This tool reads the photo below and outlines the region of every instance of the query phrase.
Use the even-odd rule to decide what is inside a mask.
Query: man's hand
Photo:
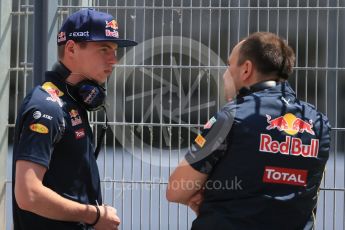
[[[197,216],[199,215],[199,208],[204,199],[203,191],[204,191],[202,188],[201,190],[196,193],[196,194],[192,196],[188,202],[188,206],[194,211]]]
[[[120,220],[118,216],[117,217],[117,213],[116,209],[110,206],[106,205],[101,205],[103,206],[99,206],[100,212],[100,218],[96,225],[94,226],[95,230],[117,230],[120,223]]]

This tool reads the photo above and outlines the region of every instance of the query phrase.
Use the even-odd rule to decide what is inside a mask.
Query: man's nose
[[[224,71],[222,78],[223,76],[223,81],[226,77],[228,69],[226,69],[225,72]]]
[[[118,60],[117,59],[117,50],[113,51],[115,52],[111,52],[111,54],[109,56],[109,63],[112,64],[116,64]]]
[[[115,52],[112,56],[111,54],[110,61],[109,59],[110,64],[116,64],[118,60],[117,59],[117,55]]]

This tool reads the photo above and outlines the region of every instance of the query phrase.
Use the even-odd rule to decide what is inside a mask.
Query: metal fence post
[[[5,229],[6,223],[6,178],[8,147],[8,126],[9,94],[10,56],[11,38],[10,40],[11,32],[11,13],[12,1],[6,0],[0,0],[0,52],[2,57],[0,60],[0,107],[2,108],[0,114],[0,229]]]
[[[39,85],[43,81],[44,77],[44,73],[47,68],[47,36],[48,28],[47,24],[48,12],[48,1],[34,1],[34,63],[33,76],[34,86]]]
[[[58,1],[54,0],[49,0],[48,3],[48,11],[47,15],[48,29],[47,45],[46,45],[48,53],[47,60],[47,66],[46,66],[48,70],[52,68],[53,64],[57,61],[57,39],[58,29],[59,31],[57,20],[58,22],[58,16],[59,16],[57,11],[58,9]]]

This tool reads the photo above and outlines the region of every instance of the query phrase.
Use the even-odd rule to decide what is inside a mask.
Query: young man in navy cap
[[[318,111],[311,105],[296,98],[296,94],[286,81],[293,71],[295,56],[293,51],[284,40],[271,33],[259,32],[250,35],[234,47],[228,59],[228,66],[223,76],[225,97],[229,102],[213,117],[205,124],[203,132],[199,134],[185,158],[175,170],[170,177],[166,195],[169,201],[186,204],[198,214],[192,226],[192,230],[255,229],[287,229],[313,229],[318,191],[329,154],[330,144],[330,127],[327,117]],[[236,92],[238,97],[233,98]]]
[[[101,84],[105,83],[117,61],[116,52],[119,47],[134,46],[136,42],[119,38],[117,23],[111,15],[86,8],[69,16],[61,28],[57,38],[59,61],[52,70],[46,72],[46,80],[41,85],[34,88],[25,98],[16,121],[14,150],[13,157],[13,217],[15,230],[33,229],[37,230],[100,229],[117,229],[120,222],[115,209],[102,203],[99,173],[96,161],[99,149],[93,146],[94,137],[90,127],[86,111],[95,111],[104,107],[105,92]]]

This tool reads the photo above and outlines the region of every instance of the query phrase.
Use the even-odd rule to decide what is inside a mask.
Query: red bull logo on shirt
[[[298,133],[304,133],[304,132],[308,133],[312,135],[316,135],[315,134],[313,130],[313,125],[312,120],[309,120],[309,122],[304,121],[301,119],[290,113],[283,115],[274,119],[272,119],[270,115],[266,115],[267,119],[267,122],[270,124],[265,128],[268,130],[275,129],[279,129],[277,130],[282,131],[290,135],[294,135]]]
[[[289,113],[282,116],[272,119],[270,115],[266,115],[267,119],[267,123],[270,124],[265,128],[268,130],[276,129],[289,135],[290,136],[286,136],[285,141],[281,142],[274,140],[271,135],[267,134],[260,134],[260,144],[259,151],[264,152],[275,153],[279,153],[285,155],[299,156],[306,157],[317,157],[319,149],[319,139],[311,139],[311,142],[308,144],[303,144],[301,138],[290,137],[299,133],[307,133],[311,135],[315,135],[313,129],[313,125],[312,121],[306,122],[292,114]]]
[[[72,109],[69,113],[70,115],[72,126],[76,126],[77,125],[82,124],[82,121],[78,111],[74,109]]]
[[[299,156],[308,157],[315,157],[315,159],[318,155],[319,145],[319,140],[317,139],[311,139],[311,143],[309,145],[305,144],[303,144],[301,139],[293,137],[287,136],[284,142],[279,142],[275,140],[273,140],[271,136],[267,134],[261,134],[260,137],[260,144],[259,151],[263,152],[276,153],[280,152],[278,153],[285,155]]]

